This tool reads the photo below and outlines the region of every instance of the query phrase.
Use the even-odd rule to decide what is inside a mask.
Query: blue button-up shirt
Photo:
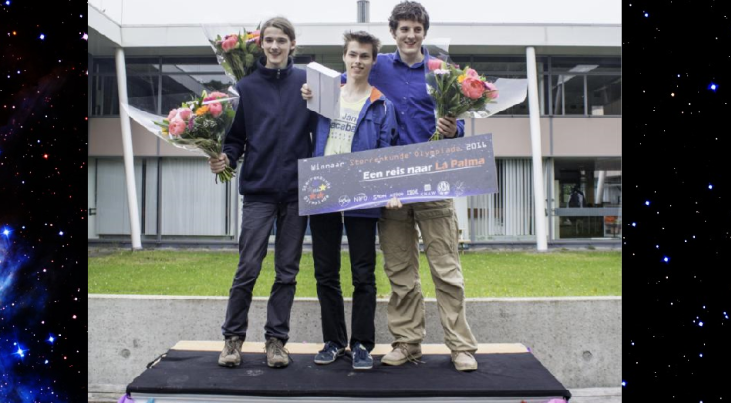
[[[423,47],[424,60],[413,65],[409,66],[402,61],[398,51],[392,54],[378,54],[377,62],[373,67],[369,76],[369,83],[378,89],[393,103],[397,113],[399,132],[398,145],[405,145],[426,142],[436,130],[435,103],[427,91],[425,63],[429,57],[427,50]],[[464,137],[464,120],[457,120],[457,137]],[[347,75],[343,74],[343,82]]]

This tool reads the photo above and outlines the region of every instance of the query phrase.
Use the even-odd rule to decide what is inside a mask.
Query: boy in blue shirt
[[[475,371],[478,366],[473,355],[477,349],[477,342],[466,320],[464,282],[458,251],[458,223],[452,199],[403,205],[393,198],[384,210],[378,224],[381,247],[385,262],[384,269],[389,278],[392,291],[388,307],[389,330],[394,337],[393,350],[382,358],[381,363],[388,365],[399,365],[421,358],[421,343],[425,335],[424,304],[419,275],[419,235],[416,229],[418,224],[424,244],[425,252],[436,289],[437,301],[446,344],[452,352],[452,361],[458,371]],[[426,89],[426,66],[429,56],[422,43],[429,28],[429,15],[421,4],[413,1],[405,1],[395,6],[389,19],[389,27],[399,49],[393,54],[379,54],[368,81],[383,92],[395,105],[399,122],[398,146],[426,142],[437,128],[447,138],[464,137],[464,122],[451,118],[441,118],[435,122],[435,104]],[[310,95],[309,88],[303,86],[302,95],[306,100]]]

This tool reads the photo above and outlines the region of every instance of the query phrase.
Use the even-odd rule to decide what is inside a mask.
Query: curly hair
[[[429,15],[423,6],[419,3],[415,1],[407,1],[402,2],[395,6],[389,19],[389,27],[392,32],[396,31],[398,27],[399,21],[406,20],[412,20],[423,24],[425,34],[429,28]]]

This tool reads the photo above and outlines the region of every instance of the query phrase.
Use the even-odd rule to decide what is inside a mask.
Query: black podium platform
[[[482,345],[475,356],[479,364],[479,370],[471,372],[459,372],[455,370],[446,348],[424,348],[425,354],[417,364],[409,363],[396,367],[380,365],[380,355],[374,354],[374,369],[363,371],[353,370],[350,357],[346,356],[329,365],[318,365],[313,362],[315,349],[321,347],[311,345],[306,348],[288,346],[293,361],[287,368],[275,369],[267,367],[262,343],[262,349],[249,348],[249,352],[244,352],[241,367],[225,368],[217,365],[218,351],[204,351],[171,349],[155,364],[138,376],[128,387],[127,392],[138,403],[154,399],[154,403],[175,402],[280,401],[285,400],[330,401],[467,401],[544,403],[557,398],[552,403],[567,401],[571,393],[526,349],[491,349]],[[389,346],[379,346],[374,352],[388,351]]]

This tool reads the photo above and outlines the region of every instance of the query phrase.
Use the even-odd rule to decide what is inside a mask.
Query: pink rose
[[[462,83],[462,90],[463,94],[469,98],[474,99],[479,99],[483,94],[485,90],[485,87],[482,81],[471,77],[467,77]]]
[[[477,79],[479,79],[479,75],[478,74],[474,69],[468,68],[465,73],[466,76],[469,77]]]
[[[191,109],[187,108],[183,108],[178,110],[178,116],[185,121],[187,121],[189,120],[192,113]]]
[[[219,102],[212,102],[207,105],[209,109],[209,111],[213,117],[216,117],[220,116],[223,110],[223,105]]]
[[[178,110],[176,109],[172,109],[174,110],[171,110],[168,116],[167,120],[170,122],[177,116],[178,112]]]
[[[169,133],[174,136],[179,136],[185,132],[186,124],[183,120],[177,117],[170,122],[169,129]]]
[[[441,69],[442,65],[442,61],[438,59],[432,58],[430,58],[427,63],[427,64],[429,71],[433,71],[439,69]]]
[[[498,98],[498,90],[496,86],[492,83],[486,82],[484,82],[484,85],[487,91],[487,98],[494,99]]]
[[[212,99],[227,98],[228,96],[227,94],[220,92],[215,91],[210,94],[209,93],[209,98],[212,97]]]
[[[224,41],[223,41],[221,46],[225,52],[228,52],[235,48],[236,48],[239,39],[237,35],[228,35]]]

